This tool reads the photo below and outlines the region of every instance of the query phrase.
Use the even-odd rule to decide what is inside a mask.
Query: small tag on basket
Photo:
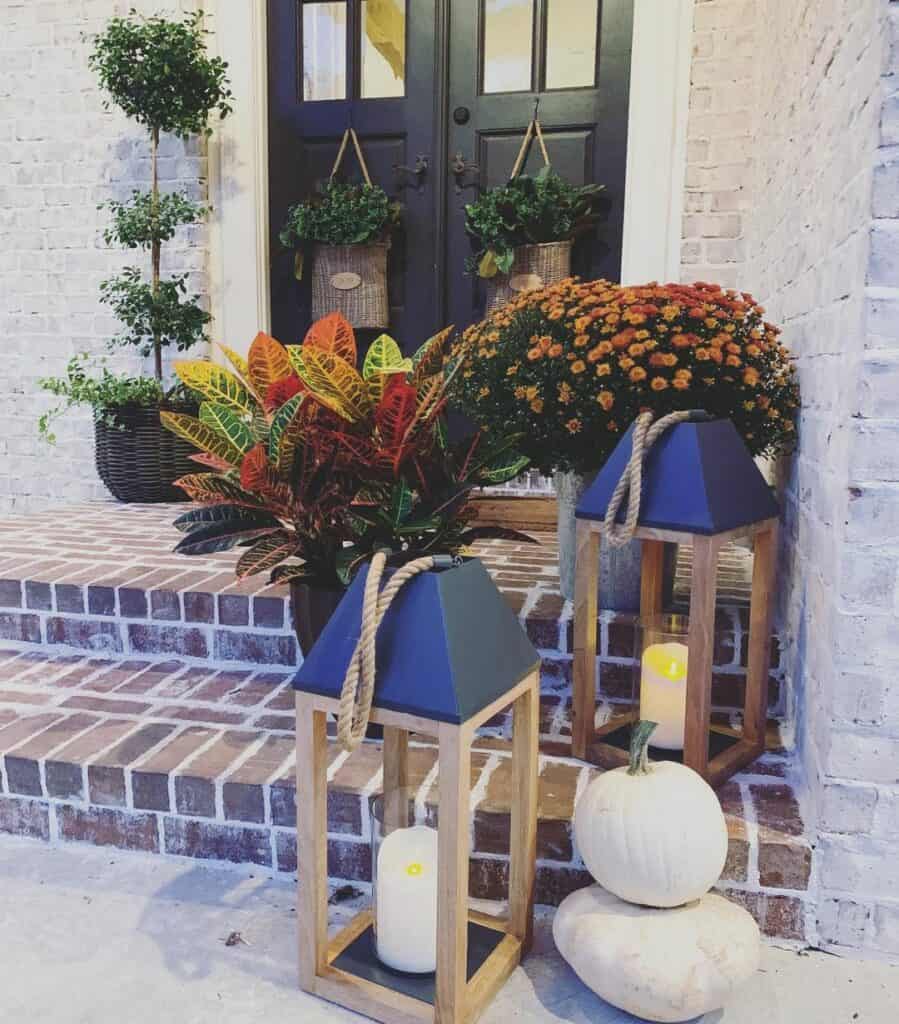
[[[334,274],[330,279],[330,284],[335,288],[342,291],[347,291],[352,290],[360,286],[362,282],[361,276],[358,273],[347,271]]]
[[[542,288],[544,283],[542,278],[537,273],[523,273],[514,275],[509,279],[509,285],[512,290],[518,292],[524,292],[537,289]]]

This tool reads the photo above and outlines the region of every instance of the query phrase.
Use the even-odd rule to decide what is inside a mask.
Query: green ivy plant
[[[485,278],[493,277],[499,272],[508,273],[513,265],[515,246],[569,240],[590,229],[598,220],[597,201],[604,186],[593,184],[578,186],[570,184],[546,165],[536,176],[518,175],[505,184],[485,191],[474,203],[466,205],[466,230],[473,242],[477,252],[465,262],[467,269]]]
[[[74,355],[68,362],[64,376],[40,379],[40,386],[63,401],[52,409],[42,414],[38,420],[39,435],[53,445],[57,440],[52,428],[53,422],[74,406],[86,404],[93,408],[97,419],[112,427],[121,427],[115,413],[124,406],[135,405],[144,406],[161,403],[166,397],[162,386],[154,377],[130,376],[113,373],[108,368],[104,359],[99,361],[99,375],[89,361],[89,354],[85,352]]]
[[[313,198],[291,207],[279,236],[281,242],[286,248],[298,249],[305,243],[321,243],[333,245],[365,244],[385,239],[398,224],[402,206],[389,198],[383,189],[376,185],[329,182]]]

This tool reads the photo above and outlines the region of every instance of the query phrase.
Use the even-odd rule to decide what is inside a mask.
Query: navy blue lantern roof
[[[779,516],[779,505],[732,422],[727,419],[711,419],[699,412],[695,419],[672,426],[656,440],[645,459],[638,526],[704,535],[713,535]],[[601,521],[617,483],[630,458],[634,427],[633,423],[577,504],[576,518]],[[626,500],[619,510],[618,521],[625,521]]]
[[[479,560],[471,558],[458,567],[419,574],[404,585],[392,603],[377,633],[377,678],[373,703],[375,707],[460,725],[513,687],[539,665],[539,657],[518,620]],[[294,689],[338,699],[346,670],[359,637],[365,580],[369,568],[362,567],[293,680]]]

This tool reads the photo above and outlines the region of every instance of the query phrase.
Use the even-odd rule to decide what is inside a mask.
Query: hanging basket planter
[[[353,327],[359,329],[369,328],[382,329],[389,325],[389,306],[387,276],[387,257],[389,241],[358,245],[316,245],[312,273],[312,318],[317,320],[334,311],[340,312]]]
[[[95,462],[98,474],[110,493],[119,501],[137,503],[188,501],[188,496],[174,485],[174,480],[197,471],[197,464],[189,457],[197,452],[192,445],[164,428],[160,421],[160,406],[129,405],[116,410],[114,424],[99,416],[95,416]],[[196,414],[196,407],[178,410]]]
[[[486,299],[485,315],[510,302],[520,293],[535,290],[555,284],[570,275],[572,240],[518,246],[515,250],[514,262],[508,274],[498,273],[492,278],[485,279]]]

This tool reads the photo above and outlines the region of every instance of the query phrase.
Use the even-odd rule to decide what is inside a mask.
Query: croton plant
[[[359,370],[354,329],[336,312],[313,324],[300,346],[285,346],[263,332],[257,335],[245,359],[223,345],[231,369],[206,361],[183,361],[174,366],[182,383],[203,398],[198,417],[169,412],[161,414],[165,425],[201,450],[193,458],[205,469],[176,482],[199,506],[178,517],[175,524],[185,535],[175,549],[183,554],[202,554],[246,546],[236,566],[238,578],[269,570],[272,582],[301,581],[329,589],[346,585],[359,564],[377,549],[389,549],[395,562],[426,553],[455,553],[471,541],[490,536],[530,539],[513,531],[470,525],[469,499],[474,488],[505,482],[520,473],[529,461],[515,450],[519,436],[476,435],[460,444],[449,444],[443,415],[456,366],[447,360],[449,328],[426,341],[411,358],[405,358],[396,342],[384,334],[372,343]]]

